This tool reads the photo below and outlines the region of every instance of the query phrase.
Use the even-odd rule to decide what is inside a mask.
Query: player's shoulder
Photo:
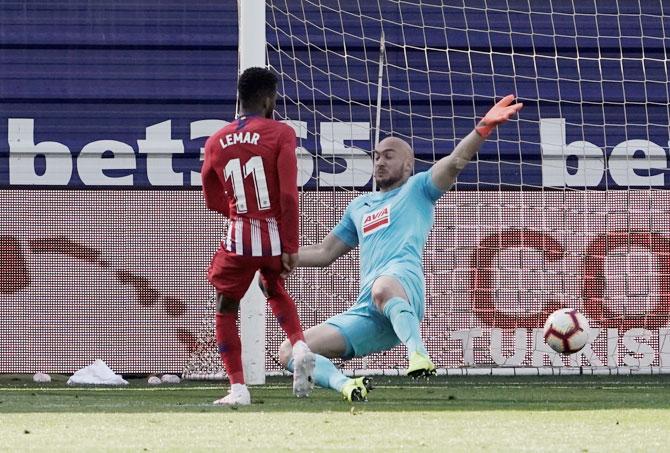
[[[257,117],[255,120],[258,122],[258,126],[265,129],[273,131],[279,134],[289,133],[293,132],[293,128],[287,124],[283,122],[268,118]]]
[[[205,141],[205,150],[209,149],[213,147],[216,148],[220,143],[221,137],[226,136],[224,135],[229,134],[235,130],[235,121],[227,124],[220,129],[215,132],[211,135]]]
[[[205,148],[206,150],[211,148],[217,144],[222,136],[227,133],[227,128],[229,128],[230,124],[229,124],[211,134],[208,138],[205,143]]]
[[[430,177],[430,168],[429,170],[418,172],[413,175],[409,178],[408,182],[418,183],[422,183],[426,181],[426,179]]]
[[[409,178],[405,184],[405,187],[410,190],[422,190],[431,179],[430,169],[429,171],[424,171],[416,173]]]
[[[230,133],[235,131],[236,125],[234,120],[219,129],[209,136],[207,142],[218,142],[220,138]]]
[[[446,192],[438,188],[433,181],[432,176],[432,169],[427,170],[414,175],[407,181],[407,193],[413,196],[419,196],[424,199],[428,200],[433,204]]]

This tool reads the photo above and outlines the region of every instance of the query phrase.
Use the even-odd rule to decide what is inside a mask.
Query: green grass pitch
[[[172,386],[149,387],[144,379],[134,379],[124,388],[66,387],[65,377],[57,376],[51,384],[35,384],[26,376],[0,375],[0,451],[286,451],[291,450],[314,451],[547,451],[556,452],[667,451],[670,447],[670,376],[474,377],[441,377],[418,383],[402,378],[377,377],[368,402],[351,405],[343,401],[332,391],[317,389],[309,399],[297,399],[291,395],[290,378],[271,378],[266,386],[251,387],[253,404],[249,407],[231,408],[213,407],[210,402],[226,394],[226,383],[188,382]]]

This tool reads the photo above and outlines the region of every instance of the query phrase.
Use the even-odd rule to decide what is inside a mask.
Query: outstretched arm
[[[321,243],[307,246],[302,246],[299,248],[297,264],[293,267],[325,267],[329,265],[338,258],[352,250],[353,248],[346,244],[335,235],[330,232]],[[285,267],[280,276],[286,279],[293,269],[290,270]]]
[[[352,248],[341,240],[333,233],[329,233],[320,244],[306,246],[300,247],[299,252],[298,267],[324,267],[329,265],[338,258],[352,250]]]
[[[455,183],[457,177],[478,151],[486,139],[495,128],[509,120],[514,115],[523,107],[522,103],[512,104],[515,98],[514,95],[508,95],[494,105],[477,125],[473,131],[463,139],[449,155],[441,159],[433,165],[432,172],[432,182],[439,190],[446,191]]]

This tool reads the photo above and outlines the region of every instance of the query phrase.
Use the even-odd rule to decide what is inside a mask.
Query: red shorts
[[[208,270],[208,280],[215,288],[218,293],[235,300],[241,300],[249,288],[257,271],[261,271],[261,280],[268,293],[273,295],[278,293],[285,292],[284,280],[280,275],[283,269],[280,256],[255,257],[238,255],[225,249],[224,247],[220,247],[213,257]]]

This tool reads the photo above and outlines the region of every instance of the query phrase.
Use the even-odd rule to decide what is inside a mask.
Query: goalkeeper
[[[424,315],[424,297],[425,285],[422,264],[423,250],[434,221],[434,204],[452,185],[495,127],[506,122],[522,108],[522,103],[513,104],[514,95],[508,95],[497,103],[484,117],[470,134],[458,144],[451,154],[436,162],[431,169],[413,176],[414,164],[413,151],[407,142],[395,137],[387,137],[379,143],[373,153],[375,180],[380,191],[359,196],[348,205],[341,220],[320,244],[299,247],[298,267],[325,267],[360,245],[360,291],[358,299],[351,308],[305,331],[305,342],[316,355],[314,378],[317,385],[341,392],[348,401],[364,400],[371,387],[369,378],[349,379],[340,372],[328,358],[348,359],[388,350],[401,343],[406,345],[409,363],[407,374],[412,377],[429,376],[437,372],[420,335],[419,324]],[[280,362],[293,372],[291,343],[285,340],[280,349]]]

